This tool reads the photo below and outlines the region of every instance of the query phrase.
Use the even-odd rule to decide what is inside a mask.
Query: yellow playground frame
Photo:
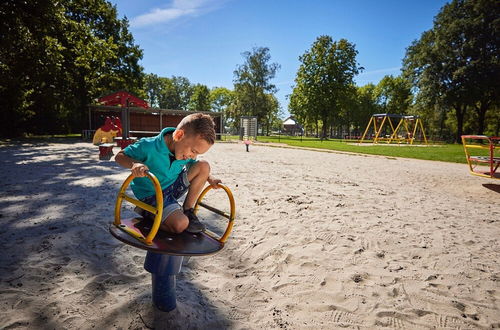
[[[382,114],[373,114],[364,132],[362,137],[359,141],[359,143],[363,143],[368,132],[371,126],[373,126],[374,137],[373,140],[374,145],[380,141],[387,141],[387,143],[396,142],[399,144],[403,142],[412,145],[414,141],[419,128],[422,134],[425,144],[428,145],[428,143],[420,116],[416,115],[405,115],[384,113]],[[387,124],[389,125],[391,134],[388,136],[381,136]],[[396,121],[398,125],[395,125]],[[401,133],[400,131],[404,129]]]
[[[496,179],[500,179],[500,173],[496,173],[500,165],[500,157],[495,157],[495,150],[500,149],[500,137],[490,137],[483,135],[462,135],[461,137],[470,173],[477,176]],[[484,171],[486,165],[490,171]],[[479,167],[478,166],[482,167],[482,171]],[[474,155],[470,154],[474,152]]]

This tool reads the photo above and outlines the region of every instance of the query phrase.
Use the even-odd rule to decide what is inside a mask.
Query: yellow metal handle
[[[224,243],[228,238],[232,230],[233,225],[235,217],[236,210],[235,209],[235,203],[233,195],[230,189],[224,185],[218,183],[218,187],[222,188],[226,193],[228,197],[230,205],[230,213],[227,213],[214,208],[204,204],[202,201],[207,192],[214,188],[210,185],[208,186],[202,191],[197,200],[194,208],[194,212],[197,213],[200,205],[208,209],[229,219],[227,227],[223,235],[219,238],[215,237],[213,233],[206,232],[211,236],[219,241],[219,242]]]
[[[156,208],[128,195],[125,192],[131,182],[135,177],[133,174],[129,175],[122,185],[119,191],[115,205],[115,212],[114,225],[125,232],[142,242],[150,246],[159,229],[161,223],[163,208],[163,195],[161,186],[155,175],[146,170],[145,174],[152,182],[155,188],[156,200]],[[129,228],[125,225],[121,223],[121,208],[124,199],[133,204],[143,209],[155,214],[154,222],[150,231],[146,237]]]

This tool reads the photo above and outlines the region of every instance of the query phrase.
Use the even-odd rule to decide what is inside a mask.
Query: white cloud
[[[191,16],[197,16],[208,12],[216,8],[218,1],[210,0],[174,0],[167,8],[155,8],[149,11],[148,13],[140,15],[131,19],[131,26],[138,27],[162,23],[167,23],[182,17]]]

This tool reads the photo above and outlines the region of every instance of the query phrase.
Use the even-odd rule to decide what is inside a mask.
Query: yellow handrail
[[[154,238],[159,230],[162,218],[163,206],[163,195],[161,186],[155,175],[146,170],[146,175],[152,182],[155,188],[156,200],[156,208],[141,201],[125,194],[125,192],[131,182],[135,177],[133,174],[129,175],[122,185],[119,191],[115,205],[115,212],[114,225],[133,237],[146,244],[151,245]],[[154,222],[152,228],[146,237],[129,228],[125,225],[121,223],[121,208],[123,201],[124,199],[133,204],[138,206],[143,209],[155,214]]]
[[[209,206],[202,203],[202,201],[207,192],[214,188],[211,185],[207,186],[201,193],[196,202],[194,209],[195,213],[197,213],[199,206],[203,206],[211,211],[219,214],[224,216],[229,219],[227,227],[223,235],[219,238],[215,237],[213,233],[210,234],[212,237],[222,243],[224,243],[228,238],[232,230],[236,212],[235,207],[235,203],[233,195],[230,189],[224,185],[218,184],[219,187],[223,189],[226,193],[229,199],[230,205],[230,212],[229,214]]]
[[[482,135],[462,135],[461,137],[464,150],[466,156],[466,160],[469,167],[469,172],[474,175],[489,178],[499,179],[500,178],[496,173],[497,170],[500,164],[496,159],[495,154],[495,150],[499,147],[495,145],[500,139],[499,137],[490,137]],[[489,156],[475,156],[471,155],[468,149],[476,149],[489,150]],[[474,169],[481,163],[488,164],[489,168],[489,172],[479,172]],[[482,145],[467,143],[467,140],[479,140],[487,142],[489,144]]]

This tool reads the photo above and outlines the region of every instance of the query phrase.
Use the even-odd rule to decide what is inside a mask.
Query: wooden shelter
[[[195,112],[191,111],[152,108],[111,106],[99,105],[89,105],[88,122],[88,129],[83,132],[83,137],[92,137],[95,131],[102,126],[105,121],[106,117],[120,117],[123,128],[123,136],[126,137],[130,136],[137,137],[152,136],[158,134],[164,127],[176,127],[184,117]],[[222,133],[222,122],[223,118],[222,113],[216,112],[210,112],[196,111],[208,114],[214,119],[217,137],[219,140]]]
[[[302,135],[303,133],[303,128],[294,117],[289,117],[285,120],[284,120],[282,125],[283,127],[283,133],[290,135]]]
[[[115,106],[128,107],[126,106],[135,107],[139,107],[147,109],[149,106],[148,102],[138,97],[133,94],[126,91],[121,90],[116,92],[103,96],[97,99],[99,105],[111,106]]]

